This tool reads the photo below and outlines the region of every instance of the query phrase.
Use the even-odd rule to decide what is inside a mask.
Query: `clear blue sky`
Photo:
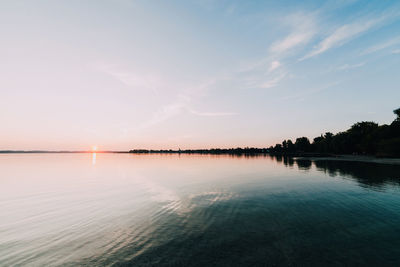
[[[0,1],[0,149],[88,149],[95,145],[100,149],[225,147],[248,146],[266,147],[284,139],[302,136],[314,137],[326,131],[336,132],[345,130],[355,122],[366,120],[389,124],[394,118],[392,110],[400,106],[400,1],[261,1],[135,1],[127,0],[105,1]]]

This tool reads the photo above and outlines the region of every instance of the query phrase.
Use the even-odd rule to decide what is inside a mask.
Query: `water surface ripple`
[[[394,165],[345,161],[313,160],[266,156],[252,157],[193,155],[165,155],[91,154],[2,154],[0,158],[0,266],[336,266],[351,265],[400,266],[400,166]]]

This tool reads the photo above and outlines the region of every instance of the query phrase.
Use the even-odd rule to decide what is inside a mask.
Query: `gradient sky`
[[[327,131],[336,132],[344,130],[356,122],[366,120],[389,124],[395,117],[391,111],[400,106],[400,1],[260,1],[136,1],[126,0],[104,1],[36,1],[2,0],[0,6],[0,149],[13,149],[86,150],[97,144],[98,149],[165,148],[199,148],[249,146],[267,147],[284,139],[305,136],[312,138]]]

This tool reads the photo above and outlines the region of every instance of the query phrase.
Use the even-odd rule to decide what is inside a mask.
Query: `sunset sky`
[[[327,131],[336,132],[345,130],[355,122],[365,120],[389,124],[395,117],[391,111],[400,107],[400,1],[277,1],[136,1],[126,0],[104,1],[4,1],[0,2],[0,149],[86,150],[96,145],[99,150],[126,150],[134,148],[199,148],[248,146],[267,147],[284,139],[305,136],[312,138]]]

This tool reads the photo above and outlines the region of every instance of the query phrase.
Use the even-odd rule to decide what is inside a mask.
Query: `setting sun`
[[[93,146],[92,149],[92,151],[97,151],[97,146]]]

